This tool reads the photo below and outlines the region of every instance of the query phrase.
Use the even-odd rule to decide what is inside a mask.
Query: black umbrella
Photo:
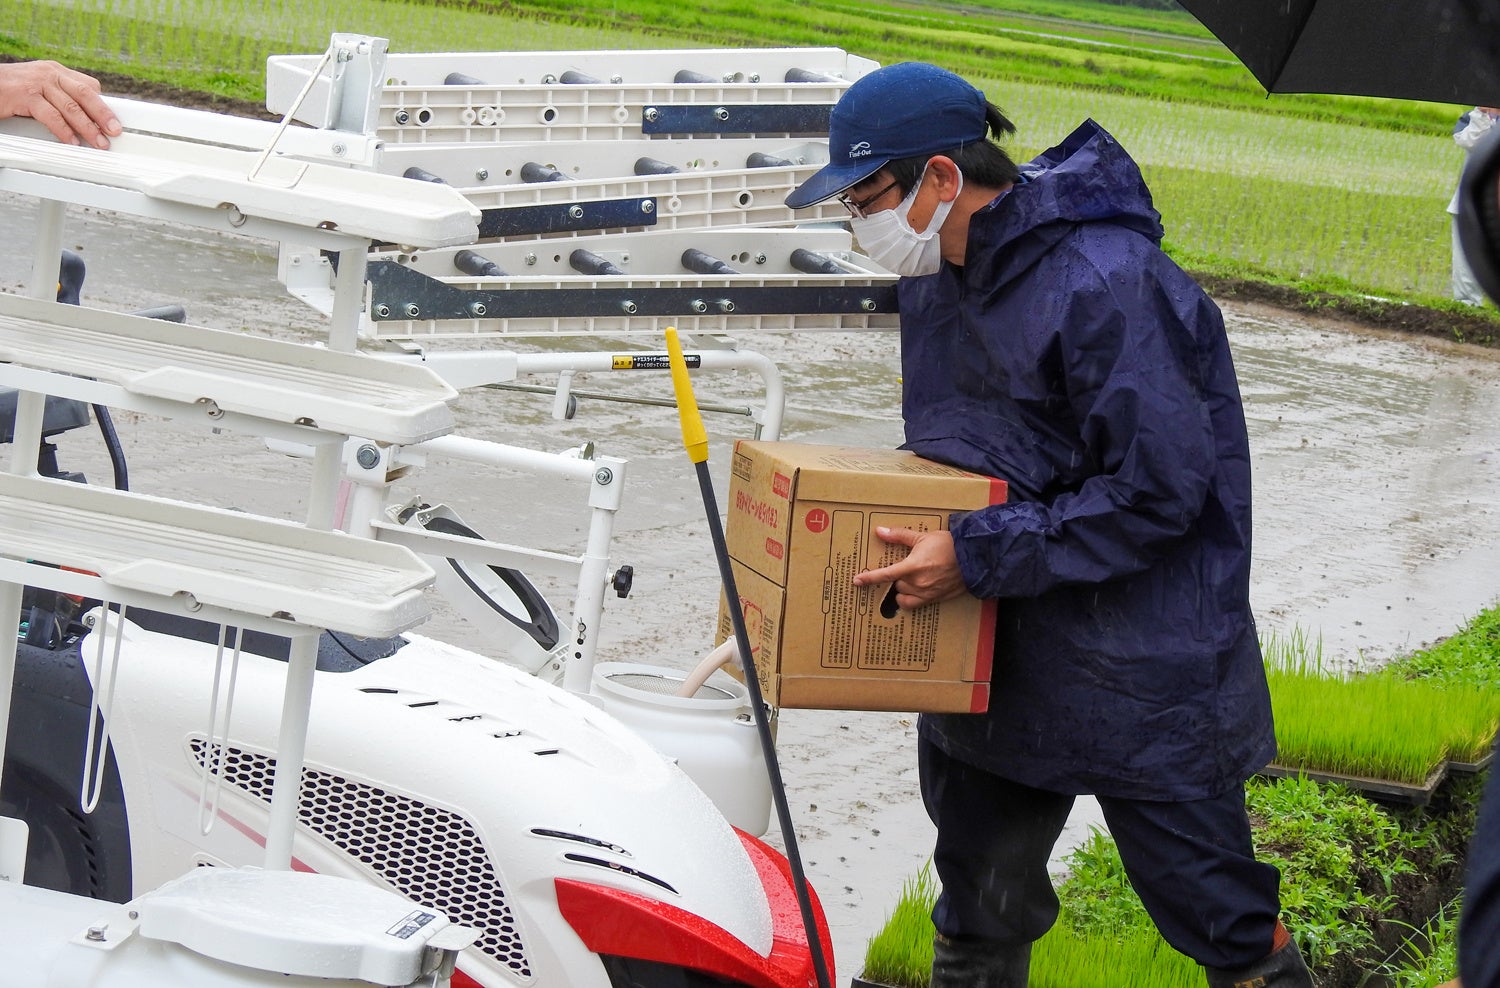
[[[1475,105],[1500,106],[1500,0],[1178,0],[1248,67],[1270,93],[1325,93],[1385,97]]]

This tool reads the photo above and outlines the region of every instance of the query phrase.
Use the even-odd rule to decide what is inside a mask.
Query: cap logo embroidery
[[[850,158],[854,158],[868,156],[873,152],[870,143],[866,141],[861,141],[851,145],[848,154]]]

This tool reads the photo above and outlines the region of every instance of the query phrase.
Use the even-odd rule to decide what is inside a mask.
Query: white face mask
[[[849,222],[860,246],[869,257],[895,274],[913,277],[933,274],[941,269],[941,246],[938,235],[956,199],[939,202],[925,230],[919,234],[911,227],[908,215],[926,172],[925,167],[922,176],[904,200],[896,207],[864,217],[851,217]],[[959,189],[961,193],[963,178],[959,174]]]

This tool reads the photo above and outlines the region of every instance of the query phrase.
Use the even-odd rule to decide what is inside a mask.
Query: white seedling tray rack
[[[448,403],[458,394],[435,376],[414,375],[360,355],[284,343],[237,333],[9,295],[0,295],[0,356],[12,381],[34,390],[118,408],[177,417],[187,410],[217,426],[304,441],[310,431],[371,437],[404,445],[443,435],[453,427]]]
[[[676,140],[562,141],[548,143],[438,144],[391,145],[379,153],[379,169],[398,176],[415,167],[454,186],[485,212],[480,237],[508,236],[515,222],[503,219],[504,210],[543,211],[562,236],[602,229],[657,229],[843,222],[848,215],[836,200],[794,212],[783,203],[787,195],[828,161],[827,142],[760,138],[709,141]],[[636,165],[644,158],[678,170],[642,173]],[[540,165],[552,179],[530,182],[525,176],[536,174]],[[758,154],[787,164],[764,165]]]
[[[432,171],[449,184],[468,189],[522,184],[521,171],[528,162],[537,162],[557,169],[574,181],[610,179],[644,174],[635,166],[641,158],[652,159],[687,173],[761,167],[750,160],[757,154],[785,160],[797,166],[822,165],[828,161],[827,142],[780,138],[730,137],[712,141],[672,140],[571,141],[439,145],[397,144],[382,149],[379,171],[399,175],[412,165]]]
[[[23,123],[0,128],[0,188],[38,199],[32,272],[26,297],[0,294],[0,386],[17,390],[13,443],[0,477],[0,612],[16,628],[26,585],[94,598],[103,603],[91,616],[99,642],[134,606],[285,636],[291,640],[264,865],[275,872],[289,870],[319,634],[326,628],[372,638],[397,634],[427,619],[422,591],[434,574],[409,548],[331,530],[346,446],[388,447],[439,437],[451,431],[453,390],[428,368],[354,353],[364,257],[374,236],[429,247],[472,242],[479,212],[451,188],[224,148],[127,133],[107,152],[30,137]],[[338,280],[328,347],[262,339],[59,303],[54,296],[68,203],[325,250],[349,261],[349,274]],[[105,403],[222,429],[305,443],[315,451],[305,523],[40,477],[35,471],[48,395]],[[240,923],[255,910],[234,888],[240,873],[192,874],[193,924],[167,923],[145,933],[146,918],[166,911],[146,893],[136,910],[55,944],[59,951],[111,950],[139,935],[223,961],[271,964],[282,975],[327,971],[328,940],[306,943],[301,932]],[[389,943],[355,944],[362,932],[346,920],[339,957],[363,959],[351,969],[385,984],[406,983],[430,965],[429,945],[442,943],[450,959],[472,936],[434,938],[439,922],[393,952]],[[336,916],[369,898],[367,888],[320,876],[315,896]],[[17,655],[16,635],[0,635],[0,766]],[[1,900],[9,908],[71,916],[73,897],[28,890]],[[96,715],[108,729],[114,673],[105,671],[101,643]],[[286,876],[286,896],[308,896],[309,876]],[[143,954],[128,948],[116,958],[128,966]],[[250,878],[258,890],[282,887]],[[228,919],[204,918],[222,906]]]
[[[724,49],[588,52],[390,54],[387,58],[376,126],[377,136],[391,143],[466,143],[470,142],[634,139],[651,136],[651,109],[701,107],[709,114],[708,130],[693,131],[700,137],[753,133],[791,135],[820,132],[815,128],[741,129],[751,107],[832,106],[846,87],[878,64],[835,48],[815,49]],[[318,64],[318,56],[275,56],[268,61],[267,106],[275,113],[290,111]],[[328,126],[338,115],[337,85],[321,78],[313,83],[295,118],[316,127]],[[479,80],[480,84],[446,84],[452,73]],[[682,72],[713,82],[676,82]],[[816,81],[787,82],[788,74]],[[577,77],[594,81],[566,82]]]
[[[778,229],[745,227],[670,231],[482,244],[466,250],[498,265],[504,276],[479,278],[462,272],[453,264],[460,248],[372,254],[370,306],[361,332],[385,340],[448,337],[662,333],[668,325],[692,332],[852,330],[895,327],[894,277],[852,250],[849,232],[831,228]],[[735,269],[735,273],[697,273],[684,266],[684,252],[696,250]],[[608,262],[623,274],[590,274],[577,269],[572,262],[578,250]],[[838,270],[828,274],[798,269],[792,256],[801,252]],[[313,271],[318,260],[309,256],[296,270]]]

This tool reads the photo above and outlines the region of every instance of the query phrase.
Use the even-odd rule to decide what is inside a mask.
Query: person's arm
[[[85,144],[102,149],[110,146],[109,138],[121,134],[121,125],[101,96],[99,83],[94,78],[51,61],[26,62],[0,64],[0,119],[16,116],[30,117],[47,127],[60,142],[72,144]]]
[[[1462,117],[1464,125],[1456,129],[1453,136],[1454,141],[1466,151],[1472,149],[1478,142],[1495,124],[1500,111],[1490,107],[1477,107]]]
[[[877,530],[882,541],[910,546],[910,553],[895,564],[856,575],[855,585],[894,583],[897,605],[906,610],[968,594],[983,598],[1034,596],[1060,585],[1102,582],[1148,569],[1163,545],[1180,536],[1199,518],[1216,464],[1217,452],[1192,336],[1169,312],[1139,300],[1157,298],[1160,287],[1148,272],[1137,271],[1073,294],[1058,320],[1069,325],[1063,346],[1070,402],[1091,459],[1101,472],[1050,503],[1013,502],[976,510],[956,521],[951,531]],[[1223,332],[1216,321],[1199,332]]]
[[[1178,321],[1163,298],[1171,293],[1148,271],[1115,271],[1071,295],[1057,320],[1066,325],[1060,347],[1066,390],[1084,447],[1082,454],[1097,472],[1073,490],[1045,502],[1013,502],[973,511],[956,521],[952,530],[957,560],[969,591],[982,598],[1035,596],[1060,586],[1099,583],[1144,571],[1199,520],[1217,465],[1217,448],[1193,333]],[[1209,307],[1204,307],[1199,333],[1223,332]]]

